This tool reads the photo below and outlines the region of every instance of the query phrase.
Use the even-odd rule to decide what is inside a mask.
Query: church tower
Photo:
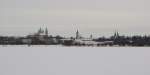
[[[38,29],[38,33],[39,35],[42,31],[41,26],[39,30]]]
[[[48,36],[48,31],[47,26],[45,30],[45,35]]]
[[[79,31],[77,29],[76,35],[76,39],[79,39],[80,38],[79,33]]]
[[[37,33],[38,33],[38,35],[45,33],[44,32],[44,31],[40,26],[40,28]]]
[[[114,39],[117,39],[119,37],[119,33],[117,32],[115,32],[114,37]]]

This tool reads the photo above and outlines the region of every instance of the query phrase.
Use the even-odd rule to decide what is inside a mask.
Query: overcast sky
[[[43,28],[48,27],[49,31],[49,34],[56,35],[58,34],[64,36],[74,36],[75,34],[76,29],[80,29],[79,30],[83,36],[88,36],[89,34],[93,34],[93,36],[98,36],[109,35],[113,34],[114,31],[117,30],[122,34],[126,34],[130,35],[135,34],[150,34],[150,4],[150,0],[0,0],[0,35],[25,35],[36,32],[38,28],[43,27]]]

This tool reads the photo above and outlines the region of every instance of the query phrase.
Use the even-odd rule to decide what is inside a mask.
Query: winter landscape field
[[[150,75],[150,48],[146,47],[67,47],[47,46],[34,46],[30,47],[24,46],[10,46],[4,47],[6,46],[1,46],[0,49],[0,75]]]

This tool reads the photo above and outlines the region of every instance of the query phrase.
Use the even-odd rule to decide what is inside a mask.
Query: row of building
[[[24,37],[0,37],[0,44],[6,44],[17,45],[15,44],[22,45],[26,44],[29,45],[53,45],[58,44],[70,46],[74,45],[79,46],[85,45],[90,46],[94,46],[94,45],[98,46],[103,45],[112,45],[113,43],[113,41],[95,41],[92,37],[92,36],[91,34],[89,38],[85,38],[82,36],[81,35],[77,29],[76,34],[76,36],[71,38],[69,37],[70,38],[66,38],[59,36],[54,36],[56,37],[49,35],[48,30],[48,28],[42,29],[43,28],[39,28],[39,30],[35,33],[28,35]],[[114,35],[117,36],[119,35]]]
[[[60,44],[58,45],[74,46],[150,46],[150,36],[145,36],[147,35],[143,36],[139,35],[138,37],[137,35],[131,36],[120,36],[118,32],[115,32],[115,34],[113,36],[106,38],[105,37],[93,38],[91,34],[89,38],[87,38],[83,37],[79,32],[77,29],[75,36],[76,35],[75,37],[67,37],[69,38],[59,36],[55,36],[49,35],[48,30],[48,28],[42,29],[43,28],[38,28],[40,29],[36,32],[32,34],[28,35],[24,37],[7,36],[0,36],[0,45],[56,45]]]
[[[91,34],[89,38],[85,38],[82,36],[81,35],[77,29],[76,33],[76,37],[74,38],[67,38],[61,39],[63,43],[63,45],[66,45],[71,46],[69,45],[73,46],[71,45],[76,46],[103,46],[106,45],[104,46],[109,45],[113,45],[113,41],[108,40],[106,41],[97,41],[94,39],[93,38]]]

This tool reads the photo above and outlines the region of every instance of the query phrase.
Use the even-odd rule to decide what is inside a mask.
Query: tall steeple
[[[48,31],[47,26],[45,30],[45,35],[49,36],[48,35]]]
[[[119,37],[119,33],[117,32],[115,32],[114,37],[115,39]]]
[[[80,35],[79,37],[79,31],[77,29],[76,35],[76,39],[79,39]]]
[[[117,39],[119,36],[118,29],[116,29],[114,34],[114,39]],[[116,23],[115,28],[117,28],[118,25]]]
[[[44,34],[44,30],[40,27],[37,33],[39,35],[43,35]]]

